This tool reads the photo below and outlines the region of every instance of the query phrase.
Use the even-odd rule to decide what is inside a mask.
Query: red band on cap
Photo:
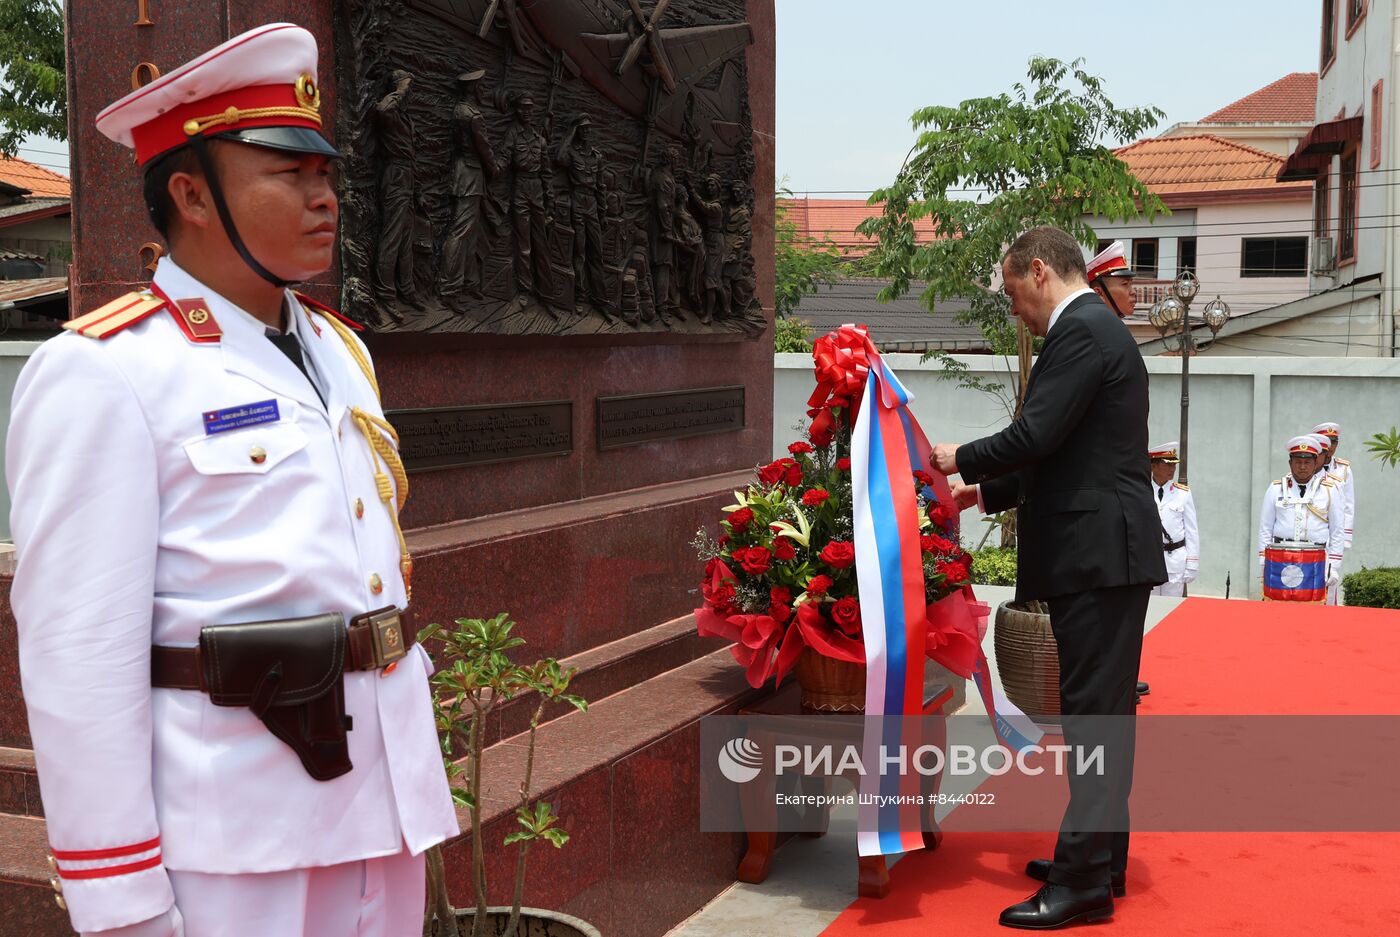
[[[1091,269],[1088,273],[1090,280],[1119,269],[1125,269],[1129,266],[1123,257],[1116,257],[1108,260],[1096,267]]]
[[[215,123],[202,128],[201,134],[209,136],[233,130],[267,127],[302,127],[319,131],[321,126],[319,119],[311,117],[298,99],[294,84],[280,84],[243,88],[205,98],[173,109],[146,123],[131,129],[138,165],[143,165],[158,156],[182,145],[190,139],[184,125],[191,120],[204,121],[226,115],[234,120]],[[277,115],[245,116],[237,112],[259,110],[269,108],[285,109]],[[303,116],[292,111],[305,111]]]

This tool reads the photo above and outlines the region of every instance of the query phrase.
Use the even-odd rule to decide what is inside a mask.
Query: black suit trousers
[[[1058,837],[1049,882],[1076,888],[1107,886],[1111,877],[1126,869],[1129,833],[1128,799],[1131,790],[1135,744],[1135,686],[1138,679],[1146,609],[1151,586],[1144,584],[1101,588],[1048,599],[1052,630],[1058,646],[1061,702],[1066,745],[1070,745],[1070,799]],[[1104,746],[1103,771],[1078,774],[1073,770],[1079,746],[1088,752],[1098,745]]]

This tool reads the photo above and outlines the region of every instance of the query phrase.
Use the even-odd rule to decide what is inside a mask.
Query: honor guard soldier
[[[369,358],[350,321],[289,289],[331,267],[338,214],[330,167],[339,154],[322,135],[315,39],[301,27],[275,23],[238,36],[110,105],[96,119],[103,134],[136,151],[150,217],[170,247],[149,285],[73,320],[29,360],[15,389],[7,464],[18,565],[13,587],[20,665],[59,897],[77,931],[109,937],[289,937],[314,934],[401,937],[422,931],[425,850],[458,832],[436,734],[427,655],[403,629],[411,565],[397,516],[408,487]]]
[[[1264,496],[1258,536],[1261,568],[1265,560],[1265,551],[1271,544],[1284,543],[1310,544],[1325,550],[1325,579],[1328,604],[1336,604],[1336,587],[1340,582],[1340,567],[1344,546],[1344,501],[1333,479],[1319,469],[1324,448],[1320,439],[1312,435],[1293,437],[1288,446],[1290,473],[1271,483]]]
[[[1331,422],[1319,424],[1312,429],[1312,433],[1321,435],[1327,440],[1328,447],[1322,458],[1322,467],[1334,480],[1347,500],[1344,521],[1344,545],[1347,550],[1352,545],[1355,508],[1355,495],[1353,469],[1348,460],[1339,458],[1336,454],[1339,446],[1340,430],[1339,424]]]
[[[1124,244],[1120,241],[1115,241],[1086,264],[1087,283],[1120,318],[1126,318],[1132,314],[1137,300],[1132,287],[1135,272],[1126,261]]]
[[[1173,481],[1179,461],[1178,442],[1172,441],[1150,449],[1153,496],[1158,508],[1162,529],[1163,551],[1167,569],[1168,581],[1154,588],[1152,594],[1164,596],[1186,596],[1186,586],[1196,578],[1199,565],[1199,538],[1193,497],[1188,487]]]

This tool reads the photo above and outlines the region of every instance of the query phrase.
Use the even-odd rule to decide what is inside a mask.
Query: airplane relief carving
[[[345,310],[380,331],[470,332],[508,335],[757,334],[764,326],[755,288],[752,241],[754,159],[744,50],[753,42],[741,0],[338,0],[338,141],[342,150],[342,251]]]

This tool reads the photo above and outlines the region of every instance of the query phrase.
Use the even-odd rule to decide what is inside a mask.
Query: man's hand
[[[931,458],[938,470],[946,476],[959,472],[956,460],[957,445],[942,443],[936,445],[931,454]]]
[[[950,483],[951,495],[955,504],[960,511],[977,504],[978,496],[977,486],[964,485],[960,479],[952,479]]]
[[[1334,563],[1329,563],[1327,567],[1326,581],[1327,587],[1333,587],[1339,585],[1341,580],[1340,564]]]

